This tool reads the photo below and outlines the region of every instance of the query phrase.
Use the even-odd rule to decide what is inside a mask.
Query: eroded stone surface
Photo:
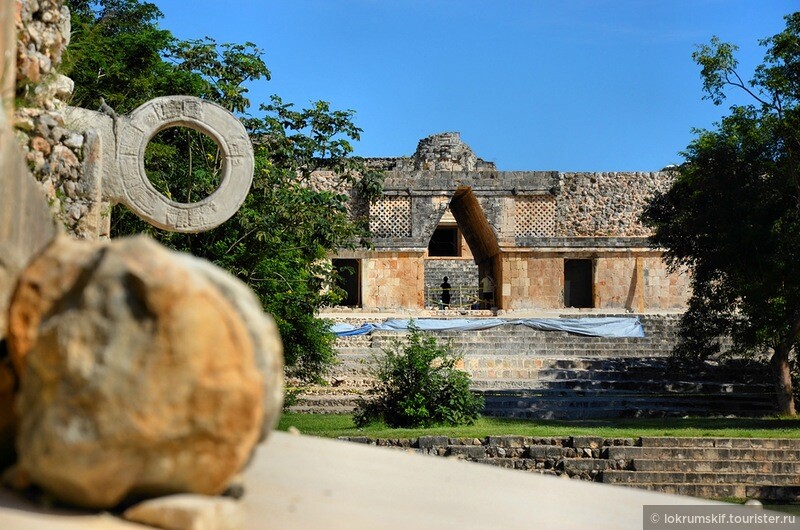
[[[247,461],[260,434],[263,417],[263,380],[254,352],[252,336],[234,308],[215,285],[164,248],[141,236],[107,243],[74,241],[64,237],[55,241],[22,274],[9,311],[9,350],[17,372],[23,375],[17,405],[20,418],[17,440],[20,467],[33,481],[63,501],[89,507],[113,507],[129,494],[148,495],[182,492],[218,494]]]
[[[184,494],[163,497],[143,502],[132,507],[124,512],[123,517],[130,521],[149,525],[168,530],[240,530],[244,528],[245,519],[243,509],[239,503],[233,499]]]
[[[231,305],[237,310],[253,341],[256,363],[264,379],[264,417],[261,440],[265,439],[267,435],[276,425],[282,408],[284,393],[283,362],[283,347],[277,326],[271,316],[265,314],[260,302],[254,293],[241,282],[226,272],[207,261],[197,259],[187,254],[177,254],[184,265],[216,286]]]

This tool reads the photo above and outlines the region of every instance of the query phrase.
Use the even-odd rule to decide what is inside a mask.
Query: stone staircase
[[[462,332],[438,332],[437,339],[451,342],[455,350],[463,354],[463,368],[472,376],[472,389],[483,395],[486,405],[484,413],[491,416],[548,419],[582,419],[649,416],[718,415],[760,416],[774,411],[774,396],[767,369],[735,363],[729,366],[709,363],[681,374],[670,363],[670,355],[679,316],[675,315],[641,315],[641,320],[646,332],[646,338],[609,338],[587,337],[561,332],[540,331],[520,326],[504,326],[487,330]],[[383,351],[405,334],[396,332],[374,332],[368,335],[338,338],[337,343],[339,363],[330,374],[330,386],[309,389],[290,410],[301,412],[344,413],[352,411],[357,399],[371,384],[370,368]]]
[[[750,498],[782,503],[800,501],[800,439],[643,437],[637,438],[604,438],[596,436],[534,437],[505,435],[481,438],[450,438],[446,436],[426,436],[408,439],[373,439],[365,437],[348,437],[343,440],[417,452],[421,454],[454,458],[527,472],[537,473],[711,499]]]
[[[651,417],[697,415],[718,415],[759,416],[774,411],[773,390],[766,373],[760,375],[739,367],[707,363],[702,368],[692,372],[678,372],[670,363],[667,357],[637,358],[556,360],[547,368],[541,369],[536,380],[521,379],[506,383],[477,380],[473,382],[477,391],[483,395],[486,405],[484,413],[491,416],[546,419],[588,419],[622,417]]]
[[[642,437],[638,447],[611,446],[603,449],[603,457],[614,463],[614,469],[607,469],[600,474],[600,481],[609,484],[629,486],[668,493],[708,498],[755,498],[763,500],[800,501],[800,439],[793,439],[657,438]]]

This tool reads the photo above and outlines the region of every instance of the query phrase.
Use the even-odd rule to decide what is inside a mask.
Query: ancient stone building
[[[478,158],[456,133],[442,133],[421,140],[413,157],[373,159],[369,162],[387,171],[382,198],[369,205],[370,228],[375,235],[373,251],[340,252],[333,261],[345,273],[346,305],[371,310],[417,310],[442,308],[442,279],[448,278],[451,308],[465,310],[492,307],[505,311],[593,308],[600,310],[643,312],[684,309],[690,282],[685,275],[668,273],[660,253],[647,245],[648,230],[638,220],[648,195],[667,186],[670,178],[667,172],[566,173],[555,171],[498,171],[493,164]],[[483,296],[481,282],[488,275],[491,279],[491,294]]]

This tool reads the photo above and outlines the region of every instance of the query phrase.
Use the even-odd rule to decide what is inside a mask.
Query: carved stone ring
[[[233,216],[245,200],[252,182],[254,163],[253,150],[245,128],[235,116],[220,106],[193,97],[172,96],[153,99],[134,110],[128,118],[119,118],[116,152],[118,182],[108,187],[115,190],[116,200],[124,203],[141,218],[162,229],[186,233],[196,233],[214,228]],[[182,126],[207,134],[217,143],[221,152],[223,173],[220,186],[211,195],[197,202],[181,203],[169,199],[155,189],[145,173],[144,156],[146,147],[152,138],[164,128]]]

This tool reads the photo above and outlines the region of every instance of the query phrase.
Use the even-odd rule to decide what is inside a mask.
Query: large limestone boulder
[[[264,313],[261,303],[251,289],[234,277],[208,261],[197,259],[188,254],[177,254],[183,265],[195,273],[203,277],[215,285],[236,310],[242,319],[253,341],[256,357],[256,363],[264,378],[264,419],[261,440],[265,439],[267,435],[276,425],[282,409],[284,393],[283,348],[277,326],[272,318]]]
[[[267,334],[252,315],[247,324],[220,288],[176,254],[143,237],[117,240],[110,243],[77,241],[65,237],[57,239],[23,271],[9,308],[8,345],[15,371],[19,374],[17,447],[20,470],[55,497],[80,506],[102,508],[115,506],[127,497],[185,492],[219,494],[248,460],[261,432],[265,407],[263,371],[281,367],[280,350],[256,352],[253,328]],[[280,346],[273,336],[271,347]],[[268,401],[268,408],[281,406]]]

